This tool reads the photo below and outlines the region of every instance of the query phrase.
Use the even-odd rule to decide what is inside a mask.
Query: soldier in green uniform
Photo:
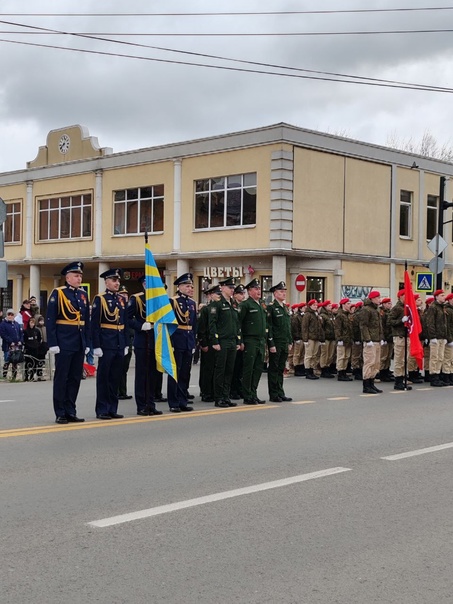
[[[230,400],[238,400],[243,398],[243,389],[242,385],[243,373],[243,345],[241,345],[240,349],[237,351],[230,390]],[[247,291],[243,284],[239,283],[235,288],[234,291],[232,303],[235,308],[239,311],[241,303],[246,299]]]
[[[214,395],[216,407],[233,407],[238,404],[229,399],[230,388],[236,355],[241,343],[239,319],[239,311],[233,306],[232,298],[235,287],[234,278],[229,278],[219,283],[221,292],[220,300],[209,305],[209,334],[211,347],[215,352],[214,381]]]
[[[200,349],[200,370],[199,379],[200,393],[202,402],[214,402],[213,378],[215,359],[215,353],[209,344],[209,311],[211,303],[219,300],[221,294],[219,285],[216,285],[204,291],[207,297],[207,304],[201,308],[198,319],[197,326],[197,342]]]
[[[240,304],[240,309],[239,316],[241,327],[242,338],[244,347],[243,358],[243,369],[242,384],[244,403],[249,405],[262,404],[266,402],[257,396],[257,390],[263,369],[267,328],[267,314],[265,305],[261,300],[261,286],[258,279],[254,279],[245,286],[250,296]]]
[[[283,281],[271,287],[269,291],[274,294],[274,300],[267,308],[268,334],[269,361],[268,372],[268,385],[270,400],[272,402],[292,401],[291,397],[286,397],[283,387],[283,377],[288,353],[291,349],[292,345],[292,338],[289,312],[285,304],[287,287]]]

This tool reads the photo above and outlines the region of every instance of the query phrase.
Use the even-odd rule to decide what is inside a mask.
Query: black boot
[[[409,371],[408,376],[410,381],[414,384],[418,384],[423,383],[423,379],[422,378],[418,376],[418,372],[414,371]]]
[[[440,387],[444,386],[444,384],[442,380],[440,379],[440,375],[438,374],[430,374],[430,378],[431,386],[436,387]]]
[[[355,380],[363,380],[362,370],[359,368],[355,368],[352,372]]]
[[[325,378],[333,378],[334,376],[330,373],[328,368],[327,367],[323,367],[321,370],[321,374],[320,377]]]
[[[373,389],[375,393],[382,393],[383,391],[377,388],[374,383],[374,379],[370,379],[370,385],[372,389]]]
[[[425,370],[424,375],[424,382],[431,382],[431,377],[429,371],[430,370]]]
[[[375,390],[372,388],[370,379],[363,379],[363,393],[370,394],[376,394]]]
[[[335,364],[331,364],[329,368],[329,370],[332,375],[336,375],[337,374],[337,370]]]
[[[381,370],[380,375],[381,382],[393,382],[395,378],[392,376],[391,375],[389,369],[383,369],[385,370]]]
[[[302,365],[296,365],[295,367],[294,376],[300,377],[304,377],[306,376],[306,372],[305,367],[302,363]]]
[[[404,377],[402,376],[396,376],[395,379],[394,390],[401,390],[401,391],[406,390],[410,390],[413,388],[410,386],[404,387]]]
[[[353,381],[353,378],[347,375],[346,370],[340,370],[338,373],[337,381],[345,381],[350,382],[348,381]]]
[[[315,380],[319,379],[319,377],[318,376],[314,374],[314,370],[311,367],[310,369],[306,369],[306,379]]]

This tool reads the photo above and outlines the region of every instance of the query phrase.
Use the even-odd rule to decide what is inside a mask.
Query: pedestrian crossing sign
[[[434,289],[434,275],[430,271],[425,273],[417,273],[416,276],[416,289],[415,287],[416,292],[432,293]]]

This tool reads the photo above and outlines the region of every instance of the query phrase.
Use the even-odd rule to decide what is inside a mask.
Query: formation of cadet
[[[206,304],[200,306],[198,317],[193,294],[193,274],[185,273],[173,282],[178,291],[170,300],[178,325],[171,338],[177,370],[177,381],[168,375],[167,392],[170,412],[192,411],[189,384],[194,349],[198,346],[200,353],[200,372],[199,383],[201,400],[224,408],[235,407],[241,397],[245,405],[265,404],[258,396],[258,386],[265,366],[266,348],[268,352],[267,380],[270,402],[292,401],[284,392],[284,375],[292,375],[312,380],[337,377],[338,381],[362,380],[364,394],[381,393],[374,380],[393,382],[395,390],[411,390],[407,382],[420,383],[424,380],[436,387],[453,384],[453,296],[439,289],[423,303],[418,294],[414,296],[422,327],[420,338],[424,352],[424,378],[409,351],[405,289],[398,291],[396,304],[373,289],[364,301],[352,303],[349,298],[342,298],[338,304],[314,299],[290,307],[286,302],[287,285],[282,281],[270,288],[274,300],[266,306],[263,301],[258,278],[243,286],[230,277],[205,290]],[[105,279],[106,291],[94,297],[91,313],[86,293],[81,287],[84,263],[74,261],[62,270],[67,284],[53,290],[48,301],[47,332],[50,352],[55,355],[55,377],[52,389],[56,423],[83,422],[76,414],[76,402],[82,376],[84,356],[91,347],[98,359],[95,410],[97,419],[108,420],[124,417],[118,413],[118,398],[128,398],[124,384],[120,385],[130,348],[128,332],[132,333],[136,365],[134,391],[138,415],[159,415],[163,412],[156,409],[155,396],[161,397],[162,374],[156,369],[154,325],[146,320],[145,275],[139,278],[144,290],[128,298],[120,293],[121,269],[109,269],[100,276]]]

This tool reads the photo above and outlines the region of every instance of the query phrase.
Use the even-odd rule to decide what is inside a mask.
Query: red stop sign
[[[297,276],[295,282],[296,289],[301,292],[304,291],[304,290],[306,286],[306,279],[304,275],[301,274]]]

